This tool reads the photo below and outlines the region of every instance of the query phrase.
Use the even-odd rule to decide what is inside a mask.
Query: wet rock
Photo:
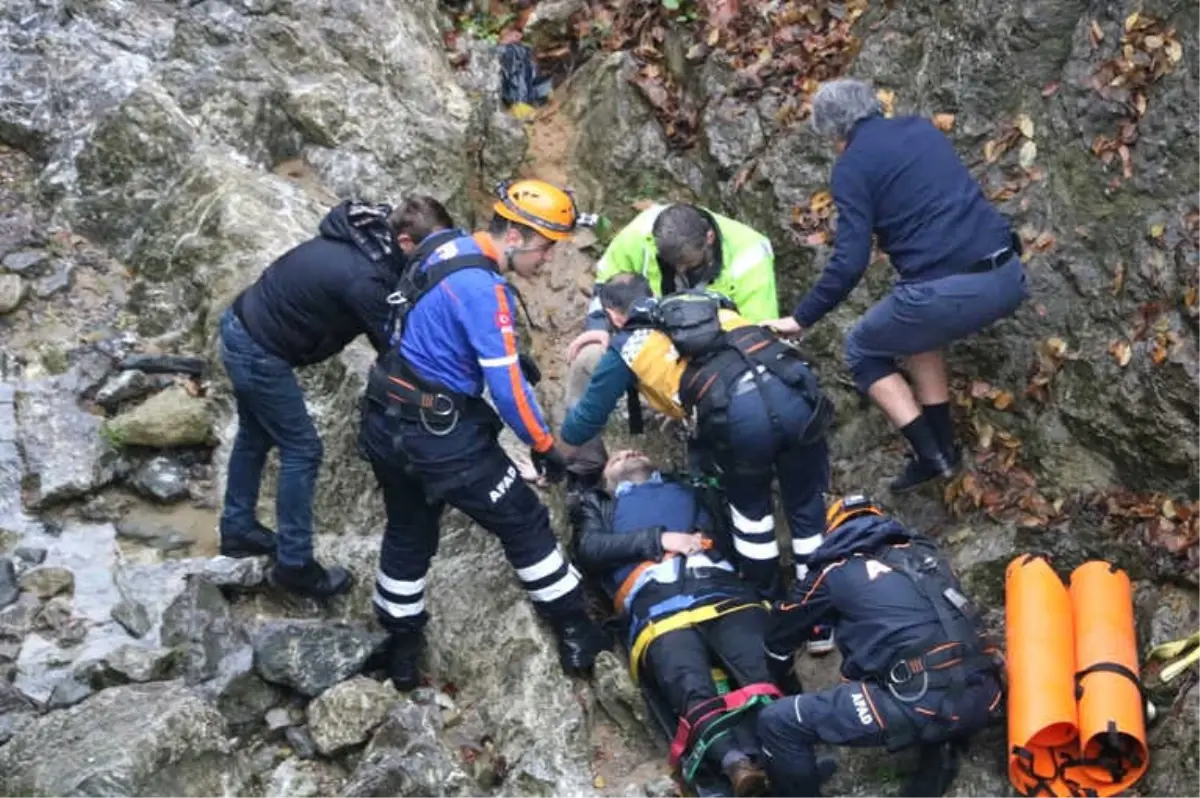
[[[265,557],[234,558],[222,556],[218,556],[207,561],[202,572],[202,578],[211,584],[221,587],[233,587],[247,589],[258,587],[265,583],[269,559]]]
[[[137,518],[123,518],[115,523],[118,536],[158,549],[163,552],[171,552],[190,548],[196,541],[194,537],[170,525],[157,523]]]
[[[163,795],[200,796],[225,794],[224,774],[231,764],[220,715],[194,692],[175,682],[116,687],[106,690],[69,709],[45,715],[16,734],[0,751],[0,791],[6,794],[77,795]]]
[[[18,584],[14,565],[11,559],[4,557],[0,557],[0,611],[16,601],[20,592],[20,588]]]
[[[51,710],[65,709],[77,705],[98,691],[92,685],[89,678],[82,678],[73,674],[58,681],[46,701],[46,709]]]
[[[296,724],[289,709],[284,707],[276,707],[267,711],[264,717],[264,723],[269,734],[278,734]]]
[[[37,281],[34,285],[34,293],[40,299],[46,299],[60,292],[68,290],[71,285],[73,275],[77,265],[72,259],[61,259],[56,264],[53,272]]]
[[[164,386],[157,383],[140,370],[128,370],[120,372],[106,381],[95,395],[95,401],[106,410],[111,412],[123,402],[140,398]]]
[[[279,689],[263,681],[254,670],[253,651],[249,645],[243,645],[225,655],[218,664],[216,676],[200,685],[198,690],[211,700],[226,719],[233,733],[243,734],[260,725],[265,712],[279,702],[282,693]]]
[[[4,680],[0,678],[0,747],[34,720],[34,714],[38,708],[36,703],[10,685]]]
[[[523,30],[523,40],[536,51],[552,44],[561,42],[570,38],[569,26],[572,17],[586,7],[585,0],[544,0],[535,5],[533,12],[529,17]]]
[[[74,591],[75,578],[73,573],[66,568],[51,566],[41,566],[25,572],[20,579],[21,588],[43,600],[48,599],[61,593],[70,593]]]
[[[73,396],[50,383],[17,393],[16,411],[20,444],[25,454],[26,474],[34,486],[32,493],[32,507],[41,508],[56,502],[84,495],[108,483],[114,476],[116,453],[99,434],[101,419],[82,411],[77,405]]]
[[[480,785],[465,772],[456,753],[442,744],[438,736],[442,729],[440,711],[432,704],[421,705],[401,696],[365,750],[343,794],[349,796],[454,796],[480,794]]]
[[[158,455],[144,463],[135,471],[131,481],[132,486],[141,494],[161,502],[172,502],[185,498],[188,494],[188,470],[176,460]]]
[[[39,565],[44,561],[47,555],[46,549],[42,547],[32,546],[19,546],[13,552],[14,558],[23,562],[29,565]],[[0,599],[0,607],[4,604]]]
[[[162,616],[161,639],[164,646],[181,648],[183,652],[183,674],[186,684],[194,684],[216,677],[225,658],[239,653],[246,644],[245,632],[235,623],[228,603],[218,588],[190,574],[183,590],[167,608]]]
[[[33,626],[34,621],[40,611],[41,605],[37,598],[29,594],[24,594],[19,597],[16,602],[4,608],[0,608],[0,639],[20,640]]]
[[[95,685],[98,680],[104,687],[130,682],[146,682],[170,679],[177,666],[180,658],[180,651],[172,649],[150,648],[139,645],[129,644],[121,646],[105,657],[98,669],[101,673],[89,679]]]
[[[649,721],[640,692],[631,680],[627,666],[612,651],[603,651],[597,656],[593,683],[597,700],[606,713],[624,734],[632,737],[640,734],[646,729]]]
[[[386,717],[398,694],[393,688],[369,678],[360,676],[338,684],[323,693],[311,702],[308,708],[309,728],[319,751],[326,756],[331,756],[345,749],[366,741],[372,732]]]
[[[79,510],[80,517],[86,521],[101,522],[113,522],[124,516],[132,502],[128,497],[109,492],[90,497]]]
[[[0,316],[9,313],[17,309],[25,298],[27,291],[27,283],[17,274],[0,274]]]
[[[290,758],[279,765],[271,775],[265,794],[273,796],[286,796],[290,798],[316,798],[320,796],[341,795],[341,787],[346,778],[345,772],[335,764],[317,761],[305,761],[295,758]]]
[[[35,267],[46,259],[46,254],[41,250],[24,250],[6,255],[0,263],[5,270],[14,274],[22,274]]]
[[[308,728],[304,726],[293,726],[285,729],[285,739],[298,758],[305,760],[313,759],[316,755],[316,747]]]
[[[4,744],[15,735],[32,723],[36,716],[32,713],[26,712],[13,712],[11,713],[0,713],[0,745]],[[1,686],[4,680],[0,680]]]
[[[107,353],[95,345],[72,350],[67,353],[68,371],[57,380],[58,385],[82,398],[92,397],[113,370],[113,358]]]
[[[76,645],[87,635],[87,625],[83,618],[73,617],[73,602],[69,596],[57,596],[44,603],[34,621],[33,628],[38,631],[51,633],[61,647],[68,647]]]
[[[104,422],[101,431],[117,445],[138,445],[161,448],[208,443],[212,429],[212,418],[206,400],[192,396],[181,386],[172,386],[150,398],[136,407]]]
[[[359,672],[368,657],[382,641],[383,636],[352,624],[317,621],[287,621],[265,623],[253,638],[256,668],[266,681],[291,687],[308,696],[317,696],[339,682]]]

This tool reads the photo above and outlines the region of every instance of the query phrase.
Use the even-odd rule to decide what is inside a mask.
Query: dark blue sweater
[[[901,282],[920,282],[950,275],[1010,245],[1010,226],[990,203],[945,136],[924,117],[887,118],[876,116],[860,122],[850,134],[846,150],[832,168],[831,189],[838,214],[834,253],[815,286],[806,295],[793,314],[802,327],[810,327],[840,303],[858,283],[869,264],[872,232],[898,272]]]

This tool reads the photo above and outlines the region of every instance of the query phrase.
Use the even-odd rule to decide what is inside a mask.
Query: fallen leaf
[[[1015,124],[1016,128],[1028,139],[1033,139],[1035,130],[1033,122],[1029,116],[1025,114],[1020,114],[1017,118]]]
[[[1182,46],[1178,41],[1172,38],[1166,42],[1166,52],[1168,59],[1171,64],[1177,64],[1182,58]]]
[[[805,244],[811,246],[824,245],[828,243],[828,239],[827,234],[823,231],[818,231],[808,235],[805,239]]]
[[[820,215],[831,208],[833,204],[833,199],[830,191],[820,191],[813,194],[810,198],[809,209],[812,213]]]
[[[1168,352],[1166,336],[1160,334],[1156,336],[1155,343],[1151,353],[1151,360],[1156,365],[1160,365],[1165,362],[1168,356]]]
[[[1056,81],[1052,81],[1044,86],[1042,90],[1042,97],[1048,97],[1055,93],[1059,87],[1059,83]]]
[[[1092,47],[1094,48],[1098,47],[1099,43],[1103,41],[1104,37],[1103,31],[1096,20],[1092,20],[1089,29],[1089,36]]]
[[[1194,310],[1200,307],[1200,287],[1194,286],[1188,289],[1184,296],[1184,304],[1189,309]]]
[[[1152,34],[1146,36],[1143,41],[1143,44],[1146,50],[1156,50],[1164,46],[1164,38],[1158,35]]]
[[[1056,240],[1054,236],[1047,231],[1043,231],[1037,236],[1032,245],[1033,249],[1039,252],[1043,252],[1051,248],[1054,244]]]
[[[1139,92],[1134,99],[1134,106],[1139,116],[1143,116],[1146,112],[1147,108],[1147,101],[1145,95]]]
[[[1139,18],[1139,13],[1135,11],[1126,17],[1124,24],[1124,30],[1128,32],[1134,29],[1138,22]]]
[[[877,92],[877,98],[880,102],[883,108],[884,116],[889,118],[893,115],[895,95],[893,91],[888,89],[879,89]]]
[[[1018,155],[1020,165],[1027,169],[1032,167],[1037,156],[1037,147],[1033,140],[1026,140],[1021,146]]]
[[[1046,351],[1053,357],[1061,359],[1066,354],[1067,348],[1066,342],[1057,337],[1052,337],[1046,341]]]
[[[974,398],[981,398],[985,396],[991,391],[991,386],[987,381],[977,380],[971,383],[970,390],[970,395]]]
[[[984,158],[987,163],[994,163],[998,158],[1000,154],[1000,147],[998,142],[994,140],[988,140],[984,146]]]
[[[1125,277],[1125,268],[1123,263],[1118,262],[1114,275],[1112,292],[1114,296],[1119,295],[1123,289]]]
[[[1123,368],[1130,362],[1132,355],[1131,345],[1123,339],[1119,339],[1110,345],[1109,351],[1116,360],[1119,366]]]
[[[1012,403],[1014,399],[1013,394],[1007,391],[1000,391],[993,400],[993,406],[999,410],[1003,410],[1009,407]]]
[[[603,776],[597,776],[593,779],[593,787],[596,789],[604,789],[606,786],[606,781]]]
[[[984,423],[977,429],[979,446],[983,450],[990,449],[992,444],[995,431],[991,424]]]
[[[720,38],[721,28],[717,27],[713,27],[709,32],[705,42],[711,47],[715,47],[718,43]]]
[[[944,132],[949,132],[953,129],[955,121],[955,114],[942,113],[933,115],[932,120],[935,127]]]
[[[1175,506],[1171,499],[1166,499],[1161,506],[1161,512],[1162,516],[1168,519],[1173,519],[1177,518],[1177,514]]]
[[[1161,223],[1157,223],[1150,226],[1149,233],[1150,237],[1156,239],[1161,238],[1165,232],[1165,226]]]
[[[1123,176],[1127,179],[1133,178],[1133,172],[1131,152],[1127,145],[1121,144],[1118,148],[1118,153],[1121,158],[1123,169]]]

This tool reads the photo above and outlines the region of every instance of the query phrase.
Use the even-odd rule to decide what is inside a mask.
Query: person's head
[[[617,452],[610,457],[603,471],[603,478],[606,490],[611,494],[621,482],[626,482],[638,484],[648,481],[656,469],[648,456],[638,450],[623,450]]]
[[[811,127],[820,136],[835,140],[840,151],[844,147],[851,131],[860,121],[883,113],[883,108],[872,85],[868,82],[854,79],[839,79],[822,83],[813,96],[811,108]]]
[[[671,268],[691,285],[695,285],[698,281],[695,277],[712,265],[716,252],[717,231],[708,215],[701,212],[696,206],[685,203],[675,203],[662,210],[655,219],[652,230],[659,261]]]
[[[614,326],[619,329],[623,327],[627,321],[632,306],[639,301],[653,296],[649,282],[640,274],[623,272],[614,276],[599,287],[600,304]]]
[[[399,247],[406,255],[412,253],[426,237],[435,232],[452,228],[454,223],[449,213],[439,201],[429,195],[412,195],[407,197],[390,212],[387,221]]]
[[[532,276],[547,259],[554,244],[570,237],[576,226],[578,216],[572,197],[565,191],[547,182],[533,179],[502,182],[497,188],[498,199],[493,206],[493,215],[487,230],[509,266],[522,276]]]

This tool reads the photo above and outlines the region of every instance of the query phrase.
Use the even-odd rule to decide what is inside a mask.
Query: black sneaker
[[[220,554],[227,557],[240,558],[259,556],[273,556],[276,551],[276,539],[274,531],[257,522],[249,531],[238,533],[220,532]]]
[[[419,662],[424,648],[425,640],[423,632],[393,633],[388,642],[386,670],[396,689],[403,692],[408,692],[417,688],[421,683]]]
[[[946,455],[940,453],[930,458],[920,458],[910,455],[905,469],[900,476],[890,483],[889,488],[892,493],[901,494],[909,492],[933,480],[951,478],[954,474],[955,468],[951,461]]]
[[[597,625],[587,616],[560,621],[555,626],[560,662],[566,674],[590,677],[597,654],[606,647],[605,637]]]
[[[268,573],[268,580],[273,586],[302,596],[319,599],[329,598],[349,591],[353,580],[351,575],[346,569],[334,566],[327,569],[314,560],[297,567],[287,567],[276,563]]]

